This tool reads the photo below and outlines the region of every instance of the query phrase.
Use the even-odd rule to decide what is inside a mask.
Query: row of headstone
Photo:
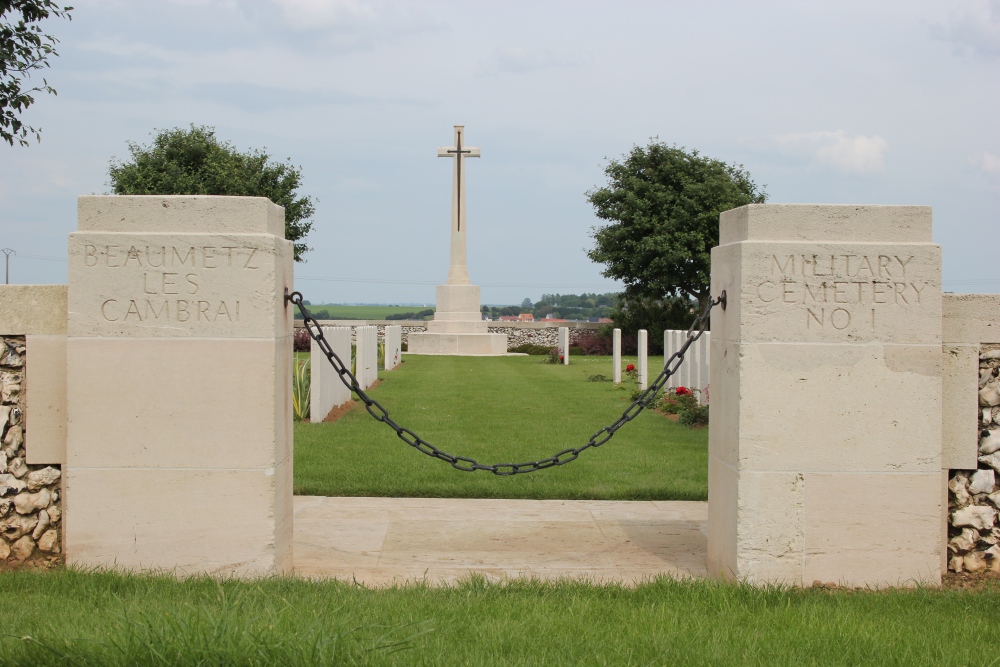
[[[690,346],[676,374],[670,377],[667,384],[668,388],[683,387],[694,390],[700,403],[707,404],[707,389],[709,382],[709,363],[710,333],[706,332]],[[646,389],[648,385],[648,331],[639,329],[637,343],[638,351],[637,372],[639,389]],[[687,331],[667,330],[664,334],[664,368],[673,354],[679,350],[686,340]],[[621,330],[617,328],[613,330],[613,382],[618,383],[622,382],[621,341]],[[562,333],[564,329],[560,329],[560,354],[563,350]],[[568,351],[565,359],[568,364]]]
[[[401,325],[387,325],[384,330],[384,370],[389,371],[395,369],[401,362],[401,351],[402,329]]]
[[[693,390],[700,403],[705,405],[708,401],[707,390],[709,383],[709,356],[711,333],[706,331],[701,337],[692,343],[685,355],[685,359],[678,369],[677,373],[669,378],[667,388],[685,387]],[[665,330],[664,335],[664,364],[666,365],[672,355],[682,347],[687,338],[687,331],[675,330]]]
[[[372,386],[377,379],[378,342],[377,327],[373,325],[355,327],[355,373],[359,386],[363,390]]]
[[[348,402],[351,398],[351,391],[342,381],[315,341],[312,340],[310,362],[310,421],[314,423],[322,422],[331,410]],[[352,332],[351,327],[322,327],[323,333],[332,350],[343,363],[349,366],[351,358]]]

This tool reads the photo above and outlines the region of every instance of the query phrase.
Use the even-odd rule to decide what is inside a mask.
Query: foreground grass
[[[662,578],[633,589],[575,583],[518,582],[499,586],[475,580],[444,589],[418,586],[373,590],[342,583],[281,579],[241,582],[59,571],[0,574],[0,599],[5,599],[4,638],[0,639],[0,665],[436,665],[862,665],[987,665],[1000,654],[1000,632],[994,617],[1000,598],[996,587],[973,593],[926,589],[863,593],[793,589],[759,589],[708,582],[679,582]]]
[[[690,430],[648,410],[600,448],[588,450],[568,465],[526,475],[500,478],[484,472],[463,473],[417,452],[398,439],[392,429],[375,422],[360,403],[336,423],[295,425],[295,493],[305,495],[656,500],[663,499],[703,500],[707,498],[707,430]],[[432,357],[407,355],[400,370],[379,374],[383,382],[370,393],[386,406],[395,420],[445,451],[488,463],[534,461],[586,443],[594,432],[618,418],[629,402],[627,393],[608,382],[588,382],[587,377],[599,373],[611,376],[611,362],[609,357],[578,357],[569,366],[542,364],[539,357]],[[660,369],[663,358],[652,358],[650,368]]]

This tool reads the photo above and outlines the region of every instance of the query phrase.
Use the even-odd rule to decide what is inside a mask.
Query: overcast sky
[[[606,160],[657,137],[732,163],[742,163],[776,203],[922,204],[934,206],[934,239],[944,247],[944,289],[959,292],[1000,292],[1000,0],[817,2],[512,2],[373,2],[359,0],[77,0],[72,22],[50,20],[43,26],[63,42],[46,76],[60,94],[40,97],[24,120],[43,129],[42,143],[26,148],[0,146],[0,247],[12,247],[11,282],[65,283],[67,234],[76,228],[76,196],[107,191],[108,160],[127,156],[127,141],[149,142],[152,130],[205,123],[240,149],[261,148],[303,167],[303,192],[318,199],[308,263],[296,265],[296,285],[312,302],[431,302],[448,269],[451,161],[436,158],[436,147],[451,144],[453,124],[465,123],[468,143],[482,148],[482,159],[468,161],[468,268],[486,303],[511,303],[553,292],[611,291],[617,289],[585,255],[596,220],[584,192],[603,183]]]

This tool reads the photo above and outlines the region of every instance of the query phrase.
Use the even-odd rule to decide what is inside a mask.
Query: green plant
[[[709,405],[696,405],[681,412],[679,418],[679,422],[686,426],[707,425],[709,422]]]
[[[543,363],[554,364],[559,364],[564,360],[558,349],[554,347],[549,349]]]
[[[61,7],[52,0],[19,0],[0,2],[0,138],[12,146],[16,143],[27,147],[29,134],[39,141],[41,129],[24,124],[20,117],[35,100],[33,93],[46,92],[55,95],[56,91],[43,78],[40,86],[28,83],[33,72],[51,66],[47,58],[58,56],[55,47],[59,40],[53,36],[43,33],[39,22],[51,16],[71,20],[73,7]]]
[[[294,417],[298,420],[304,420],[309,417],[311,384],[310,377],[310,360],[293,360],[293,391],[292,396]]]
[[[385,345],[384,341],[377,342],[377,370],[385,370]]]
[[[611,382],[611,379],[602,374],[593,374],[588,377],[587,382]]]
[[[266,151],[254,149],[242,154],[230,143],[218,140],[212,127],[190,125],[189,129],[177,128],[160,131],[148,147],[128,141],[129,161],[112,160],[109,169],[110,184],[115,195],[220,195],[265,197],[284,208],[285,222],[285,238],[293,242],[295,261],[302,261],[302,256],[309,248],[304,241],[313,224],[310,219],[314,212],[314,204],[311,196],[300,197],[297,192],[301,182],[301,169],[288,162],[274,162]]]

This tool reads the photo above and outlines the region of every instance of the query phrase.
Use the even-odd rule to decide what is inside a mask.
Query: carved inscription
[[[769,279],[759,282],[756,287],[756,297],[765,303],[772,303],[801,310],[804,326],[808,329],[832,329],[841,331],[853,326],[875,332],[881,308],[907,308],[921,305],[922,296],[928,284],[917,275],[913,255],[880,254],[876,255],[833,254],[815,255],[770,255]]]
[[[240,300],[209,298],[203,292],[205,280],[225,280],[221,273],[260,270],[258,249],[238,246],[126,245],[105,245],[85,244],[83,262],[88,269],[119,270],[134,292],[123,297],[104,299],[99,308],[99,316],[108,322],[135,323],[240,323]]]

